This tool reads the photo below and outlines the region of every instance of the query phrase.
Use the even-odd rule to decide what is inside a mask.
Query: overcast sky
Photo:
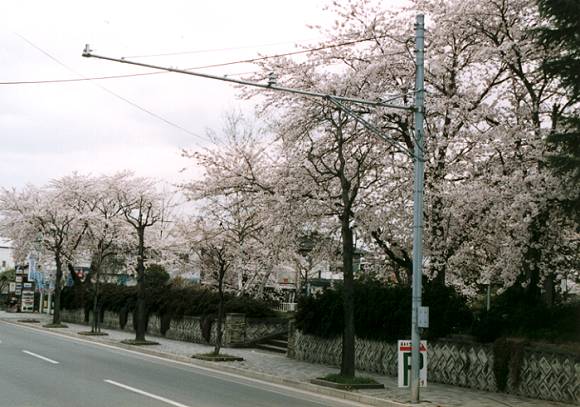
[[[19,0],[2,2],[0,8],[0,82],[54,80],[143,72],[147,70],[117,63],[80,57],[86,42],[98,54],[184,68],[201,66],[296,50],[294,44],[322,39],[317,32],[307,28],[307,24],[330,25],[334,16],[322,10],[325,0],[274,1],[270,0],[155,1],[103,0],[97,1]],[[235,109],[251,112],[253,101],[238,101],[235,88],[222,82],[169,73],[156,75],[84,82],[38,84],[0,85],[0,187],[20,187],[27,183],[41,184],[74,171],[97,174],[130,169],[140,174],[175,182],[180,180],[179,170],[192,164],[180,156],[180,149],[202,145],[206,128],[219,128],[224,112]],[[238,74],[254,69],[248,65],[233,65],[227,67],[207,69],[202,72],[218,74]],[[176,128],[140,110],[131,102],[187,130]],[[141,56],[199,50],[187,54],[150,57]]]

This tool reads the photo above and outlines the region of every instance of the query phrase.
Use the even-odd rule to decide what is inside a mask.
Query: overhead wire
[[[253,49],[261,47],[266,47],[287,44],[295,44],[298,42],[312,41],[317,39],[309,39],[307,40],[287,41],[283,42],[271,43],[256,45],[249,46],[231,47],[223,48],[207,49],[186,51],[182,51],[162,53],[153,54],[137,55],[127,56],[124,58],[148,58],[153,57],[172,56],[185,55],[216,52],[231,51],[245,49]]]
[[[80,78],[48,80],[0,82],[0,85],[11,85],[28,84],[94,81],[104,79],[113,79],[131,77],[144,76],[168,73],[167,71],[159,71],[140,73],[94,77],[86,77],[78,73],[44,50],[21,35],[16,34],[23,40],[52,60]],[[188,68],[186,70],[194,70],[226,66],[238,64],[257,62],[269,59],[308,53],[355,44],[380,38],[387,37],[387,35],[382,36],[375,36],[312,48],[242,60],[228,62]],[[95,82],[93,84],[104,91],[151,116],[169,125],[197,138],[206,141],[211,141],[209,138],[201,136],[167,119],[160,115],[101,85]],[[234,76],[248,74],[254,72],[246,72],[242,73],[225,75],[226,76]],[[399,97],[395,96],[392,100]]]
[[[94,85],[113,96],[136,108],[153,117],[194,137],[208,141],[210,140],[191,131],[176,123],[165,118],[164,117],[145,108],[125,97],[93,81],[93,85]],[[74,74],[79,76],[85,80],[91,80],[86,78],[53,56],[49,53],[18,33],[15,34],[31,46],[55,62]]]
[[[257,62],[265,60],[308,53],[328,49],[340,47],[387,37],[387,35],[368,37],[363,39],[353,40],[335,44],[331,44],[318,47],[295,51],[246,59],[206,65],[186,68],[183,70],[195,70],[221,67],[240,64]],[[33,84],[56,83],[76,82],[113,79],[165,74],[170,73],[166,71],[153,71],[149,72],[91,77],[84,77],[80,74],[81,78],[45,80],[17,81],[1,81],[0,85],[18,85]]]

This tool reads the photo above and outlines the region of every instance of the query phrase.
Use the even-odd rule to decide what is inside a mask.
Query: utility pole
[[[411,349],[411,378],[410,382],[411,392],[411,399],[412,403],[418,403],[420,398],[419,390],[420,384],[420,332],[418,315],[422,300],[422,259],[423,211],[424,169],[424,131],[423,127],[424,115],[424,15],[418,15],[416,19],[416,42],[415,46],[416,58],[415,105],[414,113],[415,131],[414,160],[415,168],[414,191],[413,242],[412,318]]]

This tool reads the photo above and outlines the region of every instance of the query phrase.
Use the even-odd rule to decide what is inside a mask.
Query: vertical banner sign
[[[411,340],[398,340],[398,387],[408,387],[410,382],[411,370]],[[427,387],[427,341],[420,341],[420,387]]]

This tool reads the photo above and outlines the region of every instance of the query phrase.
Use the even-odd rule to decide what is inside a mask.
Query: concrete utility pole
[[[420,332],[418,315],[422,300],[422,259],[423,211],[424,169],[424,131],[423,127],[424,115],[424,15],[418,15],[416,21],[416,43],[415,47],[416,57],[415,107],[414,115],[415,129],[414,162],[415,164],[414,197],[413,240],[413,261],[412,308],[411,365],[411,378],[410,382],[411,392],[411,401],[415,403],[419,402],[420,370]]]

